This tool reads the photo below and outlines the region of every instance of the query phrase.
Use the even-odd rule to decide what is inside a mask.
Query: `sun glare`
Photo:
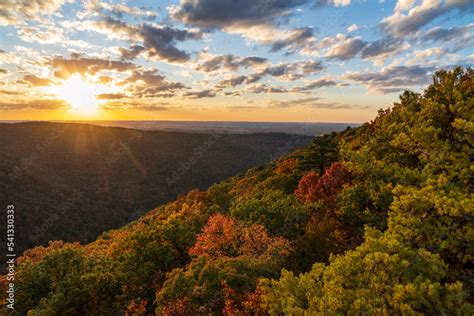
[[[99,106],[99,102],[96,97],[99,91],[97,85],[91,84],[85,81],[78,75],[73,75],[61,85],[53,87],[51,90],[57,97],[67,102],[72,107],[71,110],[82,115],[94,115],[98,110]]]

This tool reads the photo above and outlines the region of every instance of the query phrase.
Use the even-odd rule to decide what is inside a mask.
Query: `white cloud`
[[[402,37],[409,35],[416,32],[424,26],[439,17],[452,11],[457,10],[461,11],[466,10],[472,10],[472,0],[447,0],[443,2],[440,0],[423,0],[420,4],[411,8],[406,12],[402,12],[412,5],[407,1],[399,2],[395,8],[393,14],[383,19],[380,23],[381,26],[384,31],[391,36]]]
[[[401,11],[405,11],[411,8],[415,5],[416,1],[417,0],[398,0],[398,1],[395,7],[394,11],[400,12]]]
[[[353,24],[346,29],[349,33],[359,30],[361,27],[355,24]]]

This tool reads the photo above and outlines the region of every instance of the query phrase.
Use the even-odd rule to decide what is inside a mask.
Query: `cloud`
[[[439,0],[423,0],[419,5],[413,6],[413,1],[399,1],[395,7],[393,14],[383,19],[380,23],[382,30],[387,34],[396,37],[403,37],[414,33],[430,22],[441,16],[453,11],[466,11],[473,12],[472,0],[447,0],[443,1]]]
[[[5,75],[9,74],[9,71],[5,69],[1,69],[0,67],[0,75]]]
[[[102,84],[107,84],[113,81],[113,78],[112,78],[108,76],[100,76],[99,78],[99,82]]]
[[[269,39],[271,46],[270,52],[276,52],[281,50],[285,48],[296,49],[297,47],[301,47],[306,46],[308,41],[314,40],[314,33],[313,28],[309,27],[305,27],[301,28],[297,28],[287,32],[284,36],[276,39]]]
[[[360,29],[361,27],[355,24],[353,24],[347,28],[346,31],[349,33],[354,32]]]
[[[185,93],[184,94],[185,97],[188,97],[193,99],[206,98],[215,97],[216,95],[215,91],[211,90],[204,90],[200,91],[189,91]]]
[[[302,61],[298,62],[283,63],[276,65],[271,65],[261,69],[260,71],[249,75],[236,75],[220,81],[218,85],[219,88],[234,87],[244,83],[249,84],[257,82],[263,79],[264,77],[269,76],[277,78],[281,80],[292,81],[323,71],[326,67],[319,61]]]
[[[72,54],[70,59],[66,59],[62,57],[54,57],[49,60],[46,65],[59,70],[54,72],[55,77],[63,79],[66,79],[73,74],[77,73],[82,75],[87,74],[94,75],[103,70],[114,70],[120,72],[124,72],[138,68],[135,64],[123,61],[119,61],[97,58],[90,58],[82,57],[78,54]]]
[[[417,34],[413,37],[417,40],[422,43],[430,42],[435,43],[441,43],[452,52],[455,52],[462,49],[474,46],[474,22],[466,25],[446,28],[434,27],[421,34]]]
[[[333,5],[337,7],[338,6],[347,6],[351,4],[351,0],[316,0],[315,3],[316,6]]]
[[[22,80],[34,86],[47,86],[51,84],[53,82],[49,79],[45,78],[41,78],[34,75],[25,75]]]
[[[132,108],[137,110],[152,111],[166,111],[175,110],[178,108],[174,107],[169,107],[154,105],[145,106],[141,105],[143,106],[135,106]]]
[[[15,64],[19,62],[19,58],[15,53],[11,52],[7,52],[1,49],[0,50],[0,63],[3,64]]]
[[[116,84],[119,86],[125,86],[127,90],[132,93],[137,97],[162,97],[168,94],[174,94],[178,90],[186,88],[182,83],[176,82],[171,82],[166,80],[164,76],[160,75],[156,69],[152,69],[150,70],[137,70],[133,71],[131,75],[125,79]]]
[[[0,110],[21,110],[25,109],[44,110],[53,110],[65,108],[69,108],[68,107],[65,101],[56,99],[39,99],[37,100],[28,101],[22,102],[4,102],[0,103]]]
[[[268,62],[266,58],[252,56],[250,57],[241,57],[229,54],[225,55],[217,55],[219,56],[212,55],[208,57],[205,56],[207,54],[201,54],[206,57],[199,57],[204,58],[204,62],[203,62],[196,67],[196,70],[207,72],[211,72],[221,70],[237,70],[241,67],[246,68],[251,67],[255,67],[260,66]]]
[[[416,2],[416,0],[398,0],[396,5],[394,9],[394,11],[398,12],[402,11],[406,11],[414,6]]]
[[[183,42],[187,40],[197,40],[202,38],[203,34],[198,31],[173,28],[173,27],[145,23],[137,25],[133,25],[107,16],[91,24],[89,29],[105,33],[111,37],[127,40],[134,44],[128,49],[122,48],[120,50],[121,56],[125,59],[133,59],[144,52],[144,56],[152,60],[161,60],[173,63],[180,63],[188,61],[190,58],[189,54],[183,50],[177,48],[177,42]]]
[[[258,84],[253,86],[247,87],[246,92],[258,94],[265,93],[284,93],[288,92],[288,90],[282,87],[273,87],[266,84]]]
[[[276,52],[287,48],[291,54],[299,47],[307,46],[307,42],[315,40],[312,27],[301,27],[288,30],[281,30],[280,27],[288,22],[290,17],[294,14],[296,8],[306,5],[311,4],[312,0],[289,0],[285,1],[261,0],[243,0],[239,1],[231,0],[182,0],[179,5],[174,5],[169,8],[169,12],[171,17],[188,25],[194,26],[206,31],[221,30],[228,33],[239,34],[249,40],[257,42],[264,45],[270,46],[270,52]]]
[[[266,75],[269,75],[273,77],[278,77],[282,79],[291,81],[299,79],[312,74],[318,73],[325,69],[321,61],[305,61],[303,62],[297,62],[285,63],[273,66],[267,67],[257,74],[257,76],[262,77]]]
[[[355,82],[366,86],[369,90],[384,94],[398,92],[417,86],[428,84],[431,80],[430,74],[434,69],[434,67],[424,67],[417,65],[412,66],[393,66],[384,68],[377,72],[352,72],[348,73],[344,76],[347,80]]]
[[[169,62],[183,62],[189,60],[189,55],[175,46],[177,41],[183,41],[191,39],[198,39],[202,38],[202,33],[185,30],[181,30],[165,26],[166,27],[155,27],[147,24],[141,25],[140,35],[143,40],[143,45],[146,50],[148,58],[168,61]]]
[[[384,55],[396,52],[401,49],[403,44],[403,40],[394,38],[384,38],[367,44],[361,52],[361,57],[363,59],[376,57],[380,55]]]
[[[144,104],[143,101],[135,102],[137,101],[109,101],[102,105],[103,109],[111,110],[126,109],[143,110],[148,111],[165,111],[170,110],[177,109],[177,107],[167,106],[170,104],[166,102],[161,102],[159,103],[153,102],[153,104]]]
[[[139,54],[146,50],[145,47],[144,47],[140,45],[131,45],[129,49],[121,47],[119,49],[120,54],[123,59],[128,60],[132,60],[138,57]]]
[[[320,79],[312,80],[303,86],[299,87],[295,87],[289,90],[292,92],[302,92],[309,91],[320,88],[325,87],[336,86],[337,84],[334,80],[324,78]]]
[[[340,103],[338,102],[326,101],[318,97],[311,97],[307,98],[288,100],[272,100],[267,103],[270,108],[283,108],[300,107],[316,109],[348,109],[353,107],[353,105]]]
[[[65,1],[63,0],[30,0],[26,1],[22,0],[15,0],[11,1],[7,0],[2,0],[0,3],[0,25],[15,25],[20,24],[26,20],[41,20],[43,16],[47,16],[53,14],[59,10]]]
[[[121,18],[125,15],[136,17],[142,17],[148,20],[153,20],[157,17],[157,13],[151,10],[151,9],[135,7],[130,6],[123,3],[110,3],[102,1],[88,1],[85,5],[85,12],[80,13],[80,17],[83,18],[88,15],[112,15],[118,18]]]
[[[333,44],[328,51],[325,56],[332,59],[346,60],[350,59],[354,57],[368,44],[359,37],[348,37],[342,34],[337,34],[334,40]]]
[[[120,99],[127,98],[127,95],[118,93],[103,93],[105,94],[100,94],[96,95],[96,98],[100,100]]]
[[[247,83],[251,83],[251,81],[255,82],[255,80],[254,79],[250,79],[248,76],[242,75],[238,75],[230,78],[219,81],[218,86],[218,88],[233,87],[243,84],[244,82]]]
[[[33,42],[45,43],[52,44],[56,44],[64,42],[65,40],[61,29],[55,27],[49,26],[23,26],[18,29],[18,35],[23,41],[32,43]]]
[[[333,37],[327,37],[318,42],[318,43],[306,48],[308,50],[314,55],[321,56],[321,55],[329,59],[333,59],[345,61],[359,56],[363,59],[372,59],[376,65],[384,64],[383,63],[385,59],[409,48],[410,44],[405,44],[402,39],[388,37],[370,42],[365,41],[360,37],[354,37],[339,33]]]
[[[25,94],[21,91],[16,91],[1,89],[0,92],[0,94],[9,95],[22,95]],[[0,82],[0,86],[5,84],[2,82]]]
[[[280,1],[258,0],[243,0],[239,1],[231,0],[181,0],[180,4],[171,6],[169,9],[170,16],[175,19],[187,24],[197,26],[203,29],[226,29],[238,27],[253,26],[257,24],[273,24],[279,19],[289,16],[294,8],[307,4],[310,0],[294,0]]]

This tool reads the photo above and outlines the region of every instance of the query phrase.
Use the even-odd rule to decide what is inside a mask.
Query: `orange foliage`
[[[138,303],[134,300],[132,300],[128,306],[128,310],[126,314],[127,316],[129,315],[131,316],[146,315],[146,312],[147,300],[142,300],[139,302]]]
[[[222,284],[224,293],[225,301],[225,306],[222,312],[223,315],[227,315],[232,316],[232,315],[249,316],[259,316],[268,315],[263,305],[262,298],[265,293],[264,287],[257,280],[257,286],[255,291],[244,293],[240,295],[233,289],[224,281]]]
[[[162,307],[157,315],[170,316],[181,316],[191,315],[193,314],[188,297],[182,297],[184,298],[177,299],[169,302],[166,306]]]
[[[276,167],[274,169],[275,174],[281,175],[282,174],[291,174],[296,168],[298,164],[298,159],[296,158],[289,158],[278,162]]]
[[[258,224],[253,224],[249,226],[236,222],[228,216],[219,213],[210,217],[207,224],[203,229],[202,233],[198,236],[195,245],[189,250],[189,254],[194,255],[203,255],[215,258],[220,257],[253,256],[258,257],[264,255],[279,255],[283,256],[288,255],[289,244],[287,240],[281,237],[270,237],[264,227]]]
[[[257,285],[255,291],[248,293],[245,298],[241,304],[241,309],[247,315],[259,316],[268,315],[268,313],[265,308],[262,299],[266,293],[265,288],[261,283],[262,282],[257,281]]]

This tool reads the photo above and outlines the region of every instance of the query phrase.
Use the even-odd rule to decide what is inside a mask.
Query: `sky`
[[[0,120],[159,120],[337,122],[363,122],[373,119],[379,109],[391,106],[406,88],[420,93],[430,82],[435,71],[456,66],[471,67],[474,61],[474,3],[470,0],[216,0],[141,1],[0,0]]]

